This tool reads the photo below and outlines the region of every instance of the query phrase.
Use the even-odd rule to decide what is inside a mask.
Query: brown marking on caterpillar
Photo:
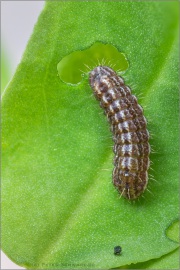
[[[115,73],[117,72],[106,66],[99,66],[90,72],[89,81],[94,93],[96,99],[100,101],[100,105],[104,110],[107,117],[110,123],[112,134],[113,132],[114,150],[115,155],[114,159],[113,182],[114,186],[117,188],[121,195],[129,200],[137,199],[145,190],[148,182],[148,171],[150,164],[149,156],[150,152],[149,138],[149,134],[146,128],[147,122],[144,116],[142,107],[138,104],[137,99],[131,92],[130,88],[124,84],[124,80]]]

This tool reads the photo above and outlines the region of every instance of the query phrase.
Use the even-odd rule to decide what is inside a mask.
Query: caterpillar
[[[150,152],[149,137],[149,133],[146,127],[147,123],[146,119],[143,114],[143,108],[139,105],[135,96],[131,94],[131,89],[125,85],[123,78],[117,75],[117,74],[114,70],[107,66],[98,66],[91,71],[89,75],[89,82],[94,94],[95,98],[100,101],[100,105],[104,110],[110,124],[110,128],[113,134],[114,147],[113,150],[115,155],[114,160],[114,167],[112,175],[112,181],[115,187],[120,193],[124,197],[129,200],[135,200],[145,191],[148,181],[148,171],[150,164],[149,156]]]

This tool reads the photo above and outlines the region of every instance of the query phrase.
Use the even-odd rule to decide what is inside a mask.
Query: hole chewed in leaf
[[[167,237],[172,240],[176,242],[179,242],[179,220],[174,221],[167,229],[166,232]]]
[[[57,66],[58,74],[61,80],[66,83],[73,84],[77,84],[81,82],[83,76],[95,67],[99,65],[107,65],[112,68],[116,71],[122,72],[126,70],[129,66],[128,62],[124,53],[118,51],[113,45],[107,44],[103,44],[99,42],[95,42],[90,48],[82,51],[76,51],[66,56],[59,62]]]

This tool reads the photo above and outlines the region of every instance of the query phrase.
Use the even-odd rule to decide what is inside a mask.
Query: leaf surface
[[[48,1],[39,19],[21,62],[17,69],[13,79],[4,93],[2,107],[2,120],[3,128],[2,141],[3,145],[2,184],[2,244],[4,252],[17,264],[33,269],[58,269],[67,268],[74,269],[111,268],[156,259],[177,249],[178,243],[169,239],[166,235],[166,230],[172,222],[178,218],[178,53],[178,2],[114,2],[92,1],[80,2],[65,1],[53,2]],[[145,109],[145,115],[149,121],[148,128],[152,136],[150,143],[155,152],[151,156],[153,175],[157,182],[150,180],[149,187],[152,194],[146,191],[144,197],[135,203],[131,203],[119,197],[111,182],[112,162],[113,156],[111,135],[106,119],[93,95],[86,77],[78,86],[71,86],[62,82],[57,75],[57,64],[64,57],[72,52],[87,49],[97,41],[107,44],[111,44],[127,56],[130,65],[124,77],[127,84],[131,86],[133,94],[140,95],[139,102]],[[113,248],[119,244],[122,248],[122,256],[115,256]]]
[[[7,56],[6,51],[3,49],[5,48],[1,48],[1,92],[2,94],[9,80],[10,76],[9,60]]]

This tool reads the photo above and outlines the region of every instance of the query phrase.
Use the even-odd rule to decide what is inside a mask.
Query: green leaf
[[[96,43],[86,50],[80,51],[76,51],[66,56],[58,63],[57,68],[59,76],[62,81],[66,83],[75,84],[81,82],[82,78],[88,71],[88,70],[92,70],[91,66],[95,65],[99,65],[99,63],[103,63],[103,65],[107,65],[110,64],[117,71],[125,71],[128,67],[129,65],[127,60],[124,54],[119,52],[118,51],[115,47],[109,44],[103,44],[99,42],[96,42]]]
[[[39,19],[21,62],[12,81],[4,93],[2,107],[3,142],[2,185],[2,246],[5,253],[16,263],[31,269],[94,268],[106,269],[156,259],[177,249],[178,243],[169,239],[166,235],[166,231],[170,224],[178,218],[178,96],[178,2],[152,2],[60,1],[48,1]],[[157,182],[150,179],[149,188],[153,194],[146,191],[143,198],[133,204],[119,197],[111,182],[112,160],[113,159],[111,134],[106,119],[92,93],[87,78],[75,87],[62,82],[57,75],[57,65],[62,58],[76,51],[85,50],[97,41],[112,45],[127,56],[130,66],[124,76],[126,83],[132,87],[133,94],[142,94],[143,98],[139,98],[139,102],[145,109],[145,114],[149,122],[148,128],[153,135],[150,142],[156,152],[151,155],[153,175]],[[122,255],[116,257],[113,252],[116,245],[122,246]]]
[[[167,233],[167,237],[174,241],[179,242],[179,221],[176,221],[172,223],[167,230],[166,235]]]
[[[8,82],[10,77],[10,74],[9,69],[10,71],[8,64],[9,60],[4,49],[2,47],[1,50],[1,92],[2,94]]]
[[[133,266],[133,264],[128,267],[129,266],[124,266],[117,269],[164,269],[162,270],[169,269],[179,269],[179,248],[177,248],[177,249],[157,259],[154,259],[146,262],[135,264]]]
[[[150,260],[146,262],[138,263],[120,267],[115,269],[165,269],[179,269],[179,248],[177,248],[177,249],[157,259]],[[179,240],[179,221],[174,221],[169,227],[166,232],[167,236],[172,240],[178,242]]]

